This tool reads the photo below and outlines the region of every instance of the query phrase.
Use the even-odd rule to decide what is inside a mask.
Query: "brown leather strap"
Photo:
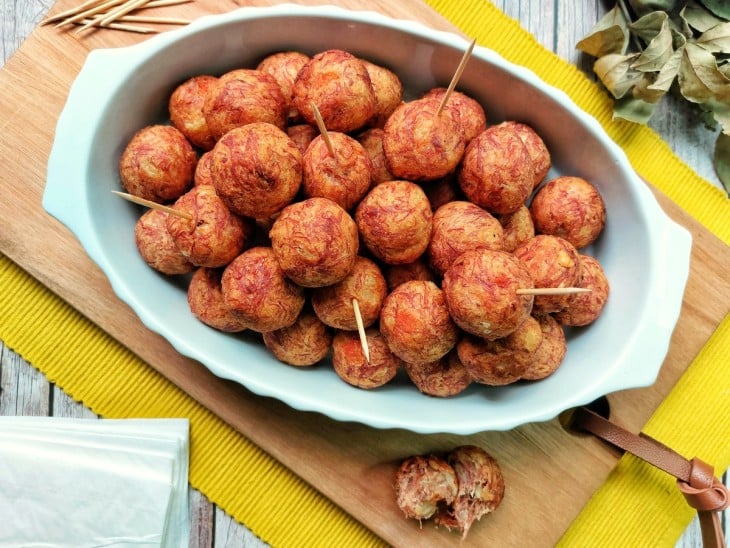
[[[713,467],[697,458],[688,460],[658,441],[642,433],[635,435],[586,408],[580,408],[574,411],[571,426],[575,429],[587,431],[615,446],[633,454],[677,478],[677,485],[690,506],[698,510],[704,548],[725,548],[725,542],[719,517],[719,513],[730,506],[730,490],[715,477]]]

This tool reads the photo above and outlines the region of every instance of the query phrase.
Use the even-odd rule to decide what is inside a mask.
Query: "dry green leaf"
[[[649,120],[653,112],[655,104],[636,98],[631,95],[627,95],[622,98],[617,100],[614,105],[613,118],[617,118],[645,125]]]
[[[635,84],[631,90],[632,95],[635,99],[639,99],[645,102],[656,104],[665,95],[667,90],[665,90],[660,87],[654,87],[658,74],[659,73],[643,73],[642,78]]]
[[[717,102],[730,104],[730,80],[718,68],[716,59],[712,53],[703,47],[689,41],[683,49],[678,75],[678,80],[681,93],[687,100],[697,103],[706,103],[712,99]]]
[[[661,31],[666,25],[667,21],[669,18],[667,13],[660,11],[653,11],[641,17],[628,25],[629,29],[646,43],[650,43]]]
[[[698,0],[700,3],[715,15],[724,19],[725,20],[730,20],[730,3],[726,0]]]
[[[713,164],[716,173],[725,188],[726,192],[730,193],[730,136],[724,134],[720,134],[717,139],[714,152]]]
[[[673,37],[668,22],[666,14],[659,30],[649,42],[646,48],[632,65],[633,69],[643,72],[652,72],[660,70],[663,65],[668,61],[674,52],[673,45]],[[640,19],[637,23],[654,14],[652,13]]]
[[[638,58],[639,54],[622,55],[616,54],[608,54],[598,59],[594,64],[594,71],[604,85],[616,99],[623,97],[642,77],[642,73],[631,68],[632,63]]]
[[[704,32],[715,26],[724,22],[724,20],[716,16],[704,7],[692,0],[680,11],[680,18],[693,28],[700,32]]]
[[[704,47],[711,52],[717,52],[730,51],[730,22],[725,22],[710,28],[697,38],[696,43]]]
[[[594,57],[601,57],[608,54],[622,54],[626,52],[629,38],[628,22],[619,8],[616,6],[598,21],[589,34],[582,39],[576,46],[577,49]]]
[[[677,49],[662,67],[658,73],[654,82],[648,86],[648,89],[655,91],[659,91],[664,93],[668,92],[678,73],[683,53],[684,46],[681,48]]]

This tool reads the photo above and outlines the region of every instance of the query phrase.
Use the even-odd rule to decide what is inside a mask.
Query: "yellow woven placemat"
[[[190,483],[272,545],[376,546],[382,541],[179,389],[59,299],[4,256],[0,256],[0,338],[73,397],[104,417],[189,417],[191,422],[191,448]],[[431,5],[480,44],[496,50],[509,59],[531,68],[546,81],[567,91],[581,107],[596,117],[625,151],[637,170],[727,243],[730,239],[728,205],[721,192],[695,174],[672,154],[662,140],[647,128],[611,121],[609,100],[576,69],[543,48],[514,21],[483,0],[427,1]],[[697,454],[721,468],[730,465],[727,376],[722,361],[730,352],[730,319],[726,319],[675,389],[652,418],[645,431],[691,456]],[[675,541],[693,514],[674,495],[674,488],[664,488],[665,479],[634,461],[624,458],[601,490],[596,494],[564,539],[566,545],[616,545],[616,524],[620,518],[623,545],[637,545],[639,527],[653,520],[667,542]],[[678,423],[675,411],[682,405],[682,423]],[[691,397],[701,388],[701,399]]]

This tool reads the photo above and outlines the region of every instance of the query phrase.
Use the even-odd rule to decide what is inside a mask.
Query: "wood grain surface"
[[[92,264],[69,231],[41,211],[40,201],[53,128],[70,85],[90,48],[126,45],[144,38],[114,31],[99,31],[82,39],[44,27],[35,30],[0,73],[0,86],[4,99],[0,107],[4,135],[0,150],[0,161],[7,167],[0,176],[2,195],[14,197],[0,202],[0,216],[18,221],[0,227],[0,250],[144,359],[393,545],[410,545],[426,541],[434,545],[452,545],[456,537],[400,519],[391,496],[390,482],[396,461],[404,455],[441,449],[468,442],[488,447],[503,464],[512,494],[497,514],[473,530],[466,545],[479,545],[500,537],[500,545],[552,545],[613,467],[617,456],[598,442],[565,434],[557,421],[521,427],[511,432],[469,436],[419,435],[402,431],[376,431],[360,425],[338,423],[313,413],[297,413],[280,403],[251,395],[244,388],[211,376],[205,368],[176,354],[164,340],[146,330],[130,310],[118,301],[101,272]],[[692,266],[683,312],[658,382],[650,388],[613,394],[609,399],[623,424],[639,430],[729,309],[730,285],[726,275],[730,261],[728,248],[660,194],[659,199],[666,211],[694,234]],[[575,42],[587,32],[603,9],[597,1],[553,2],[505,2],[496,3],[525,24],[542,43],[580,65],[585,62],[573,53]],[[69,404],[64,395],[4,346],[0,361],[0,414],[89,414],[87,410]],[[194,492],[192,513],[195,531],[191,545],[257,545],[261,542]],[[49,6],[50,2],[2,3],[4,59],[16,48]],[[395,16],[421,19],[434,27],[450,29],[450,25],[420,2],[375,2],[341,1],[343,6],[375,8]],[[201,1],[179,7],[174,14],[193,17],[203,12],[224,12],[244,4],[266,5],[274,2]],[[263,415],[278,427],[264,433],[254,427]],[[708,179],[707,163],[685,159]],[[697,545],[696,534],[690,531],[682,542],[687,546]],[[699,152],[689,142],[678,146],[688,155]],[[550,474],[548,470],[563,470],[567,479]],[[14,21],[19,31],[8,31],[8,21]],[[550,496],[549,506],[534,490]],[[73,4],[62,0],[53,10]],[[684,143],[677,135],[671,136],[671,143]],[[33,96],[33,108],[21,108]],[[548,457],[550,466],[540,466]]]

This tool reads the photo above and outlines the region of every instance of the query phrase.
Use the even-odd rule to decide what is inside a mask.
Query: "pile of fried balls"
[[[581,251],[601,235],[606,217],[604,201],[594,185],[578,176],[560,176],[546,181],[551,165],[549,149],[529,125],[513,120],[488,124],[483,105],[457,89],[444,98],[446,88],[426,90],[414,100],[404,100],[403,84],[392,70],[335,48],[311,56],[294,50],[266,55],[255,68],[238,68],[221,75],[197,75],[177,84],[169,99],[169,123],[141,128],[125,146],[119,162],[120,182],[126,193],[172,207],[177,214],[150,207],[135,224],[135,239],[140,255],[149,266],[166,275],[187,277],[190,312],[208,326],[226,332],[254,331],[277,360],[298,367],[312,366],[329,357],[339,378],[363,390],[384,386],[402,370],[422,394],[439,397],[455,396],[473,383],[496,386],[540,380],[554,373],[566,355],[565,326],[587,326],[599,316],[607,300],[610,287],[599,261]],[[591,292],[556,295],[523,294],[525,288],[587,287]],[[362,319],[369,354],[367,358],[358,334],[357,309]],[[317,114],[327,131],[319,132]]]

